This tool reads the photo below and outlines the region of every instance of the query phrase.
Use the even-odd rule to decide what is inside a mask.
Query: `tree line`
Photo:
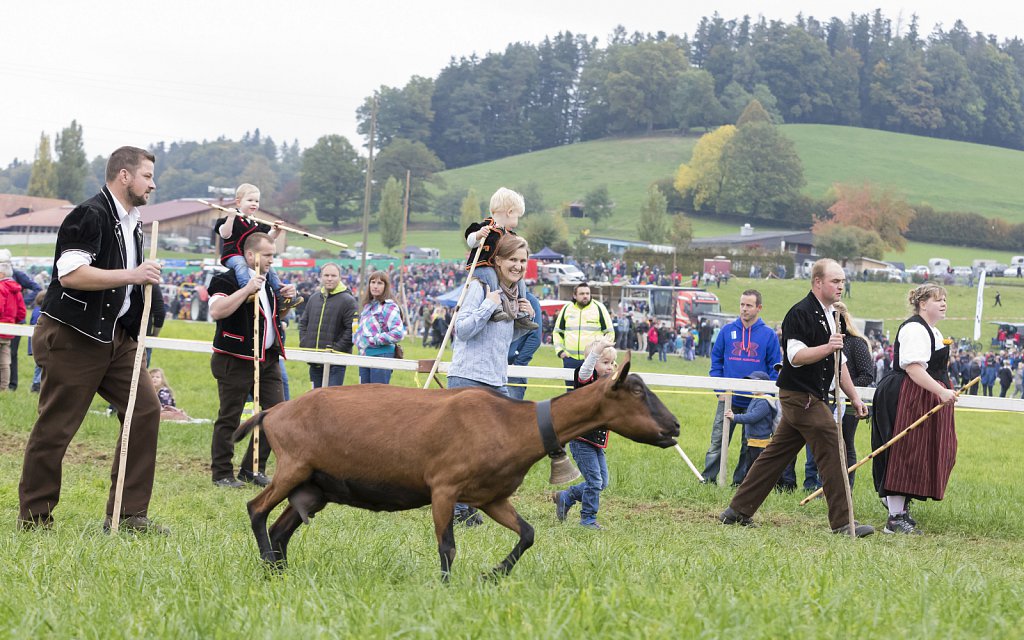
[[[948,31],[939,27],[923,36],[916,16],[898,26],[878,11],[822,21],[801,15],[791,22],[758,18],[725,19],[717,13],[701,20],[692,36],[630,33],[618,26],[605,47],[586,35],[562,32],[537,44],[515,43],[498,52],[455,58],[434,78],[414,77],[403,87],[381,86],[358,111],[361,133],[367,136],[374,99],[377,105],[376,146],[383,149],[397,139],[424,143],[449,169],[608,135],[633,135],[659,130],[707,129],[735,122],[751,99],[757,99],[776,122],[849,125],[1024,149],[1024,42],[1018,37],[998,42],[995,37],[972,32],[958,19]]]

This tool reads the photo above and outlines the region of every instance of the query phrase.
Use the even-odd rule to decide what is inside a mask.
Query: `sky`
[[[221,0],[123,3],[109,0],[53,0],[4,2],[0,19],[0,167],[16,159],[32,161],[43,131],[52,137],[74,119],[83,127],[85,150],[90,159],[121,146],[227,137],[235,140],[256,127],[279,143],[297,140],[304,149],[325,134],[342,134],[359,148],[366,140],[356,133],[355,109],[379,86],[403,86],[413,74],[434,78],[451,58],[502,50],[511,42],[537,42],[564,30],[596,37],[603,46],[617,24],[633,31],[692,35],[701,17],[717,11],[727,20],[748,15],[791,21],[800,13],[823,20],[881,9],[895,23],[906,25],[916,12],[923,35],[939,23],[947,30],[959,18],[971,29],[1002,38],[1024,35],[1024,3],[977,1],[919,0],[914,4],[896,1],[774,0],[769,3],[744,0],[710,3],[639,0],[590,0],[586,1],[522,0],[515,2],[449,0],[392,2]]]

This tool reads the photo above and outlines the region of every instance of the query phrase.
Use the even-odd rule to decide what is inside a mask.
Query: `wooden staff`
[[[217,210],[247,218],[255,222],[267,225],[272,227],[276,224],[280,229],[291,233],[295,233],[311,239],[318,240],[343,248],[348,248],[347,244],[301,230],[287,225],[279,224],[253,216],[243,214],[237,210],[223,207],[202,199],[197,199],[198,202]]]
[[[675,448],[684,461],[697,478],[700,483],[704,481],[703,477],[688,457],[680,446],[676,443]]]
[[[946,403],[940,403],[931,409],[920,418],[914,422],[897,435],[846,470],[852,472],[859,468],[893,445],[910,432],[922,424],[933,415],[946,406]],[[957,398],[971,387],[980,381],[980,377],[976,377],[960,389],[956,394]],[[799,505],[803,506],[822,493],[823,489],[819,489],[802,500]]]
[[[259,326],[261,313],[260,295],[263,288],[256,292],[254,300],[254,336],[253,341],[254,359],[253,412],[253,416],[260,412],[260,400],[259,396],[260,386],[260,360],[259,356],[260,344],[260,330]],[[252,472],[254,476],[258,473],[259,461],[259,451],[260,429],[258,423],[253,430],[253,447]],[[255,269],[258,277],[260,273],[260,254],[255,252]]]
[[[151,309],[152,299],[152,285],[147,283],[143,287],[143,308],[132,377],[128,402],[122,427],[117,479],[115,485],[115,493],[110,530],[114,533],[118,533],[122,502],[131,424],[133,418],[141,369],[144,361],[146,336]],[[151,242],[149,260],[156,260],[159,222],[153,220],[151,231]]]
[[[477,263],[479,260],[485,243],[486,237],[480,239],[478,247],[467,275],[467,278],[462,291],[454,308],[451,320],[444,336],[437,356],[434,361],[425,383],[423,389],[429,388],[431,382],[435,377],[438,367],[454,327],[457,315],[468,291]]]
[[[727,480],[727,465],[730,429],[730,419],[723,417],[723,426],[720,444],[720,466],[717,479],[718,486],[726,486]],[[732,395],[731,391],[726,391],[726,397],[723,411],[731,411],[732,407]]]
[[[842,349],[834,351],[834,378],[836,407],[835,411],[836,421],[837,448],[841,466],[845,464],[846,456],[845,444],[842,433],[842,412],[843,406],[841,384]],[[842,480],[842,484],[848,512],[850,536],[855,539],[856,535],[852,498],[848,477],[844,474]],[[840,315],[838,311],[833,311],[833,316],[836,332],[841,334],[840,327]]]
[[[399,294],[405,321],[411,323],[407,298],[406,296],[405,283],[406,274],[405,267],[407,232],[407,225],[409,213],[411,176],[411,171],[407,170],[402,232],[399,272]]]

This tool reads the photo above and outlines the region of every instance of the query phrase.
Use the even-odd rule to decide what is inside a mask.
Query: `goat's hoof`
[[[500,565],[499,565],[486,572],[481,575],[482,580],[488,582],[495,583],[507,576],[510,570]]]

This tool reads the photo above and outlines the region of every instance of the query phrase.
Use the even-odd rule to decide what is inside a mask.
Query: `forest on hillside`
[[[823,21],[801,15],[791,22],[751,18],[725,19],[717,13],[702,19],[692,35],[629,33],[619,26],[605,47],[586,35],[563,32],[537,43],[513,43],[503,51],[454,59],[434,78],[412,77],[404,87],[380,87],[359,110],[361,133],[368,135],[373,99],[378,103],[376,145],[383,149],[396,138],[423,142],[450,168],[610,135],[634,135],[659,130],[705,129],[734,122],[754,97],[780,122],[849,125],[1024,149],[1024,42],[1018,36],[999,43],[994,37],[972,32],[958,19],[948,31],[938,27],[925,34],[916,17],[899,26],[878,11]]]
[[[1024,149],[1024,41],[1017,37],[1003,41],[971,31],[962,22],[924,34],[916,18],[896,25],[880,11],[823,21],[801,15],[791,22],[751,18],[725,19],[717,13],[700,21],[692,35],[629,33],[620,26],[603,46],[587,35],[561,32],[538,43],[513,43],[503,51],[454,59],[433,78],[413,77],[402,87],[380,86],[357,111],[361,135],[369,138],[371,113],[375,113],[372,209],[376,211],[389,177],[402,183],[408,170],[413,178],[410,209],[413,213],[434,213],[454,224],[459,219],[465,192],[448,192],[437,174],[444,170],[591,139],[669,131],[686,135],[711,131],[736,121],[752,102],[759,104],[772,124],[826,122]],[[156,157],[157,201],[207,195],[209,188],[229,189],[244,181],[261,185],[264,207],[294,221],[314,217],[333,226],[358,218],[362,210],[367,159],[360,142],[325,134],[310,147],[277,142],[255,130],[236,140],[159,142],[150,147]],[[61,197],[75,202],[100,187],[106,157],[87,158],[82,142],[82,126],[74,121],[52,137],[42,133],[34,162],[14,162],[0,172],[0,192]],[[770,217],[807,225],[831,204],[796,199],[802,179],[795,174],[785,196],[776,198]],[[713,209],[716,214],[764,215],[756,203],[725,199]],[[670,208],[700,215],[701,202],[678,202],[671,183],[661,186]]]

